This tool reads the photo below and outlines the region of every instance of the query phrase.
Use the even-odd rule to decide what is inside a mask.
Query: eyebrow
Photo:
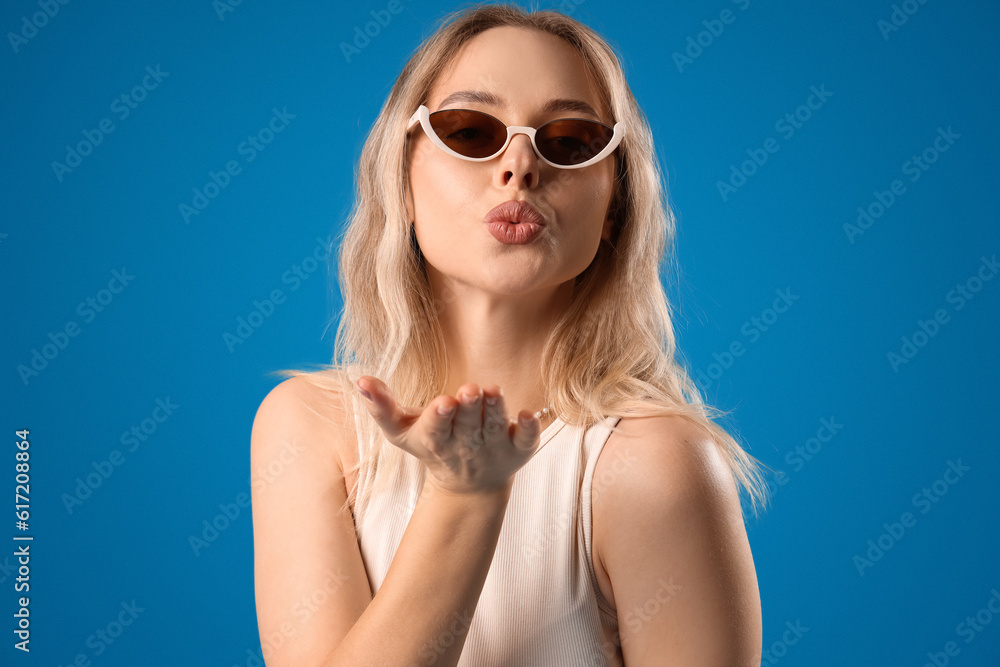
[[[500,97],[490,92],[471,90],[462,90],[450,93],[440,104],[440,109],[448,105],[461,102],[470,102],[507,108],[507,102]],[[568,111],[588,114],[597,119],[602,118],[591,105],[581,100],[562,98],[556,98],[548,101],[542,108],[542,112]]]

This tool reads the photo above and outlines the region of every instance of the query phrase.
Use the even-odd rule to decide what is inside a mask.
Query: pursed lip
[[[483,221],[486,224],[499,221],[516,223],[527,222],[536,224],[540,226],[545,226],[545,221],[541,214],[532,206],[525,201],[514,200],[510,200],[495,207],[487,214]]]

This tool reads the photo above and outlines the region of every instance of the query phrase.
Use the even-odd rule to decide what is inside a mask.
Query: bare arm
[[[266,396],[257,411],[251,435],[251,473],[256,611],[264,660],[268,667],[317,665],[348,632],[372,599],[350,513],[338,514],[347,495],[334,442],[343,434],[309,410],[311,405],[333,419],[336,415],[328,408],[320,408],[320,392],[303,378],[291,378],[278,385]]]
[[[315,403],[309,383],[294,377],[278,386],[263,402],[254,423],[252,455],[254,469],[277,469],[283,438],[299,436],[304,446],[299,458],[253,497],[256,590],[259,627],[268,667],[366,665],[456,665],[494,554],[512,484],[514,471],[528,459],[537,440],[537,426],[518,435],[519,444],[497,465],[482,465],[494,442],[478,448],[461,464],[447,456],[451,449],[431,445],[453,470],[442,476],[448,486],[427,481],[378,595],[372,598],[350,515],[336,513],[347,497],[339,460],[324,443],[343,436],[304,407]],[[457,404],[457,400],[436,399],[420,417],[427,433],[460,434],[459,419],[470,423],[475,408],[460,407],[458,417],[435,417],[437,404]],[[380,423],[396,436],[395,428],[412,426],[403,410],[382,396]],[[393,438],[419,454],[418,439]],[[294,631],[294,635],[268,651],[269,637],[279,639]],[[326,600],[304,613],[302,601]],[[483,420],[481,404],[477,422],[482,436]],[[331,593],[329,579],[332,572],[338,582]],[[503,475],[484,475],[490,469]]]
[[[760,600],[753,560],[741,514],[737,490],[725,461],[705,434],[681,418],[657,417],[623,421],[623,432],[634,436],[609,441],[607,446],[627,448],[635,463],[602,490],[602,501],[594,506],[594,531],[601,531],[601,560],[610,579],[618,612],[623,657],[627,667],[743,667],[760,665],[762,638]],[[615,456],[615,452],[603,452],[601,456]]]
[[[493,557],[509,496],[509,489],[476,497],[451,496],[435,491],[422,494],[378,594],[345,638],[323,665],[329,667],[344,665],[456,665],[463,649],[466,636]]]

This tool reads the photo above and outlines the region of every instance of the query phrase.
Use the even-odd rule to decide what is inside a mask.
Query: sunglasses
[[[582,168],[600,161],[615,150],[625,134],[625,125],[620,121],[612,128],[600,122],[584,119],[559,119],[550,121],[537,128],[522,126],[507,126],[497,118],[479,111],[463,109],[448,109],[430,113],[426,105],[420,105],[408,122],[407,133],[419,122],[432,143],[453,156],[472,161],[485,161],[495,158],[505,150],[514,134],[522,133],[528,136],[537,155],[550,166],[567,169]]]

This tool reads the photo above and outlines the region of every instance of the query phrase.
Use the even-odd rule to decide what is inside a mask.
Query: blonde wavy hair
[[[448,14],[409,59],[392,88],[364,144],[357,170],[357,192],[337,257],[343,308],[335,339],[333,364],[314,370],[287,369],[273,372],[284,377],[302,376],[344,408],[352,407],[358,420],[339,418],[337,424],[364,444],[355,469],[359,480],[370,480],[359,498],[355,485],[345,506],[367,502],[383,489],[390,475],[377,475],[377,470],[396,470],[408,454],[387,442],[352,385],[363,374],[385,381],[401,406],[425,406],[444,391],[448,360],[437,313],[449,302],[432,294],[405,204],[409,165],[417,162],[408,154],[406,126],[411,113],[426,100],[433,83],[464,44],[489,28],[509,26],[540,30],[562,38],[578,51],[616,121],[624,121],[628,131],[616,152],[617,174],[611,205],[613,224],[610,241],[602,241],[593,262],[577,277],[572,301],[550,332],[543,350],[540,368],[548,404],[563,422],[587,427],[613,416],[681,416],[702,428],[720,448],[738,484],[750,500],[755,516],[768,500],[760,462],[745,451],[728,432],[712,420],[728,414],[705,404],[684,366],[676,346],[670,306],[658,271],[674,267],[675,220],[665,192],[648,121],[634,98],[614,49],[594,31],[571,17],[552,11],[526,11],[517,6],[478,4]]]

